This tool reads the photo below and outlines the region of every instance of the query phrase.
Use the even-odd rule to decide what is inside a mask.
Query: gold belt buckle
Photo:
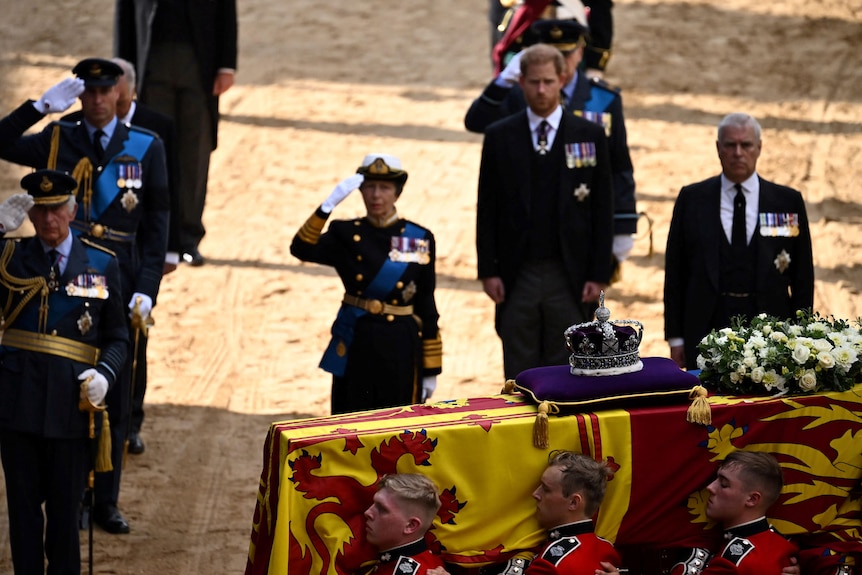
[[[375,315],[379,315],[383,313],[384,305],[381,301],[375,299],[367,300],[366,308],[368,312]]]
[[[105,229],[103,225],[99,224],[94,224],[91,228],[91,234],[93,237],[100,238],[104,235]]]

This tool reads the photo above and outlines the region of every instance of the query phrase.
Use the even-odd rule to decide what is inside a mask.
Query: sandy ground
[[[96,531],[95,573],[237,574],[244,569],[265,435],[272,420],[328,414],[329,377],[317,367],[342,290],[332,270],[298,262],[287,251],[292,235],[337,182],[354,172],[365,152],[384,151],[400,156],[410,177],[398,210],[434,230],[438,243],[438,303],[444,340],[444,367],[436,398],[467,397],[497,393],[502,383],[501,350],[492,325],[493,308],[475,279],[475,191],[482,137],[465,132],[461,119],[469,104],[490,78],[485,0],[441,0],[434,2],[307,0],[240,0],[240,70],[237,84],[222,100],[221,145],[213,156],[202,251],[209,261],[203,268],[182,267],[163,281],[150,347],[151,376],[144,436],[148,450],[127,462],[120,504],[131,524],[132,534],[117,537]],[[773,0],[754,4],[743,0],[616,0],[617,43],[607,78],[622,88],[640,207],[654,220],[654,254],[644,230],[624,268],[624,278],[607,296],[614,317],[640,319],[646,327],[642,356],[664,356],[662,309],[663,253],[673,202],[680,186],[718,173],[713,131],[721,115],[746,110],[760,119],[765,130],[760,174],[800,189],[806,197],[815,247],[816,308],[848,319],[862,315],[859,165],[862,158],[862,55],[861,0]],[[110,0],[65,0],[61,2],[0,1],[0,114],[60,81],[83,56],[110,55],[113,5]],[[25,169],[0,161],[0,194],[13,194]],[[4,504],[0,508],[0,573],[12,572]],[[337,207],[336,216],[348,218],[363,213],[358,194]]]

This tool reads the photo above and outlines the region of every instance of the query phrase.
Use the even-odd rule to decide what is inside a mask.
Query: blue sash
[[[348,354],[353,338],[355,325],[358,319],[368,312],[358,307],[342,304],[331,329],[332,337],[318,367],[338,377],[342,377],[345,373]],[[408,262],[397,262],[387,259],[378,271],[376,275],[364,292],[364,297],[368,299],[383,299],[393,288],[406,269]],[[424,237],[424,230],[411,223],[407,223],[402,237],[414,238],[418,239]]]
[[[81,298],[66,295],[65,285],[60,285],[59,290],[50,293],[48,299],[49,312],[46,324],[48,333],[52,330],[60,320],[73,310],[78,308]],[[37,333],[39,329],[38,317],[39,311],[38,299],[33,299],[23,310],[14,323],[14,328]],[[106,252],[86,246],[89,263],[88,269],[104,274],[112,256]],[[110,294],[110,297],[119,297],[114,294]]]
[[[77,220],[98,222],[103,213],[110,205],[121,191],[117,184],[120,163],[116,162],[116,158],[122,156],[132,156],[140,162],[147,151],[154,138],[151,134],[134,130],[129,130],[128,137],[121,152],[113,157],[105,167],[101,175],[94,184],[94,192],[89,217],[88,221],[85,214],[79,213]],[[73,230],[77,235],[81,235],[80,231]],[[109,176],[113,173],[114,177]]]
[[[613,101],[615,96],[614,92],[604,89],[596,87],[591,87],[590,94],[590,99],[585,102],[583,110],[600,113],[604,112]]]

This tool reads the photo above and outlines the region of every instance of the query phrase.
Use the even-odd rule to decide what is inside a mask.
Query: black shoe
[[[119,511],[116,505],[110,504],[96,504],[93,514],[93,519],[98,526],[108,533],[117,534],[126,534],[130,532],[129,524]]]
[[[197,248],[197,246],[188,250],[184,250],[182,257],[183,261],[189,264],[194,267],[198,267],[204,265],[204,259]]]
[[[145,445],[138,432],[133,431],[129,433],[128,442],[128,453],[136,455],[142,454],[145,450]]]

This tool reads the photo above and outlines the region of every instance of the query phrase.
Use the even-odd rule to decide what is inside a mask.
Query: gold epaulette
[[[438,369],[442,368],[442,339],[439,330],[436,339],[427,339],[422,341],[423,347],[423,367],[426,369]]]
[[[109,254],[112,256],[116,257],[116,253],[113,251],[105,247],[93,242],[85,237],[79,237],[80,241],[86,245],[86,246],[94,248],[101,251]]]

